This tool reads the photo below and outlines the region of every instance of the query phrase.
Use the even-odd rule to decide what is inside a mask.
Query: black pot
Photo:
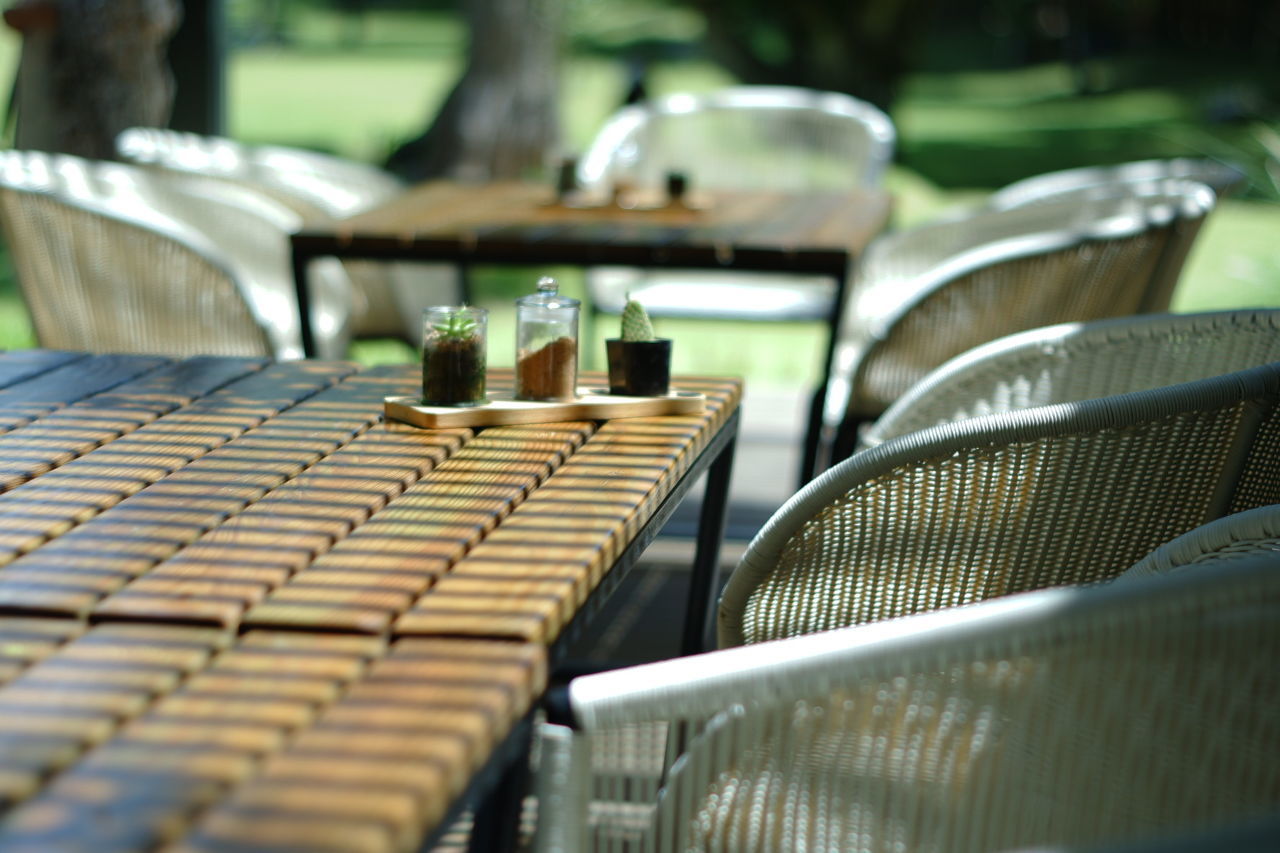
[[[627,341],[620,339],[606,339],[610,394],[629,396],[662,396],[668,393],[670,379],[671,339],[658,339],[651,341]]]

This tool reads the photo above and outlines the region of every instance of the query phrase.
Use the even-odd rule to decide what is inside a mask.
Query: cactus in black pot
[[[647,311],[640,302],[628,297],[621,317],[621,337],[606,340],[610,390],[612,394],[632,396],[661,396],[668,393],[670,373],[671,339],[657,338]]]

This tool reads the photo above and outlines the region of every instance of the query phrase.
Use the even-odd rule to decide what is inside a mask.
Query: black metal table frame
[[[551,681],[563,680],[573,673],[557,672],[554,664],[563,660],[572,644],[634,568],[643,553],[703,473],[707,475],[701,506],[680,653],[695,654],[708,650],[715,594],[719,585],[720,548],[724,532],[730,477],[740,418],[735,409],[639,531],[550,648]],[[469,809],[474,816],[470,845],[472,852],[514,850],[518,840],[518,823],[527,786],[529,749],[532,740],[535,709],[527,713],[501,742],[420,850],[428,850]]]
[[[826,320],[827,335],[821,376],[811,395],[797,485],[806,483],[815,463],[822,426],[823,403],[834,362],[839,323],[846,296],[852,260],[849,251],[832,249],[772,249],[717,246],[709,253],[706,247],[692,247],[675,244],[640,244],[557,241],[554,245],[532,241],[487,238],[473,242],[459,238],[391,237],[341,237],[330,233],[303,231],[291,235],[291,259],[303,350],[307,358],[315,357],[315,338],[310,316],[311,298],[308,273],[310,262],[322,257],[391,261],[402,260],[458,263],[466,280],[466,269],[474,265],[556,265],[579,266],[617,265],[642,268],[739,270],[746,273],[785,273],[810,274],[831,278],[836,286]]]

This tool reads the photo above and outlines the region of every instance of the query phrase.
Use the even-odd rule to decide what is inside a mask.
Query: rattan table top
[[[414,849],[444,818],[545,689],[550,648],[632,541],[720,432],[735,428],[741,385],[728,379],[683,379],[676,386],[707,395],[702,414],[469,429],[423,430],[382,419],[383,397],[411,393],[419,378],[415,365],[360,369],[351,363],[26,352],[0,353],[0,848],[18,850]],[[510,383],[510,374],[496,370],[492,383]]]

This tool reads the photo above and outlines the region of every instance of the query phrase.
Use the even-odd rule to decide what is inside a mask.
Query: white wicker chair
[[[1218,197],[1229,196],[1239,191],[1248,182],[1243,171],[1231,164],[1204,158],[1174,158],[1162,160],[1144,160],[1106,166],[1082,167],[1034,175],[1007,185],[995,192],[985,200],[984,207],[993,210],[1005,210],[1051,201],[1065,194],[1105,190],[1122,183],[1157,183],[1170,180],[1188,180],[1209,185]]]
[[[892,158],[896,132],[889,118],[876,107],[847,95],[792,87],[736,86],[704,94],[673,94],[620,109],[601,129],[579,163],[578,182],[588,190],[607,195],[618,183],[640,190],[661,191],[670,172],[687,175],[693,193],[706,188],[814,190],[832,190],[877,185]],[[588,271],[588,309],[619,314],[629,293],[644,304],[652,317],[785,321],[824,321],[832,315],[835,283],[825,277],[759,275],[700,270],[649,271],[602,266]]]
[[[1124,580],[1179,571],[1207,562],[1218,563],[1249,558],[1258,553],[1267,554],[1280,563],[1280,503],[1232,514],[1197,528],[1163,545],[1122,573],[1117,580]]]
[[[1055,323],[1165,311],[1189,248],[1215,201],[1212,191],[1203,185],[1183,182],[1156,186],[1120,185],[1109,194],[1083,196],[1011,210],[979,212],[963,219],[937,222],[890,234],[876,241],[867,252],[845,308],[835,359],[820,417],[817,441],[806,447],[805,472],[811,477],[851,452],[861,424],[873,420],[930,371],[974,346],[1010,334]]]
[[[302,352],[287,233],[298,225],[296,215],[261,194],[215,180],[156,173],[133,166],[37,152],[0,151],[0,216],[20,286],[41,347],[172,354],[231,354],[297,358]],[[340,267],[330,261],[317,270],[319,298],[312,319],[325,358],[344,358],[349,335],[351,285]]]
[[[1280,360],[1280,308],[1184,314],[1152,314],[1052,326],[1011,335],[977,347],[945,363],[913,386],[859,436],[859,448],[864,449],[913,431],[968,418],[1038,406],[1084,400],[1195,380]]]
[[[781,86],[736,86],[701,94],[671,94],[622,108],[605,123],[578,163],[578,181],[585,188],[608,190],[620,181],[636,189],[662,190],[670,172],[685,173],[693,188],[813,189],[877,185],[892,158],[895,131],[890,119],[876,107],[844,94]]]
[[[1188,836],[1273,814],[1280,804],[1280,558],[1256,553],[1251,558],[1202,564],[1194,571],[1089,587],[1042,590],[959,608],[582,677],[571,681],[559,715],[542,727],[536,791],[539,807],[536,851],[629,850],[663,851],[908,850],[921,853],[1122,846],[1172,835]],[[679,756],[659,790],[615,784],[600,774],[596,748],[654,728],[670,728]]]
[[[302,219],[301,225],[325,224],[363,212],[404,192],[404,184],[392,174],[371,165],[296,148],[246,144],[230,139],[162,129],[138,127],[124,130],[115,141],[119,155],[129,162],[226,180],[262,191],[294,210]],[[351,260],[343,262],[357,290],[353,333],[360,337],[393,336],[418,345],[421,339],[421,307],[457,302],[461,285],[455,267],[442,264],[417,264]]]
[[[782,638],[972,602],[1019,591],[1113,578],[1160,544],[1222,515],[1280,502],[1280,366],[1280,362],[1211,378],[1127,394],[968,419],[906,434],[849,458],[803,488],[776,512],[749,545],[728,581],[719,604],[718,637],[722,647]]]

